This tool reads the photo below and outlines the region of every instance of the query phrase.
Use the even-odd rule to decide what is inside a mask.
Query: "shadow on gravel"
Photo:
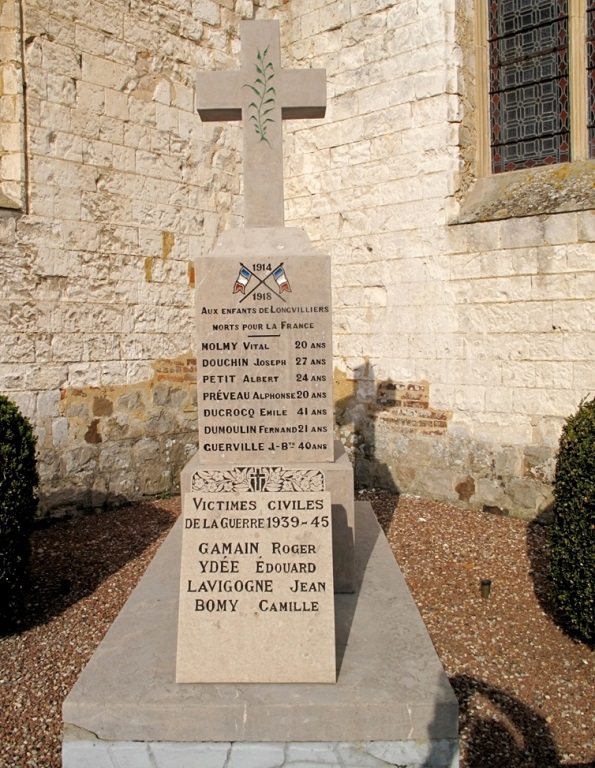
[[[384,534],[388,535],[394,515],[396,515],[399,498],[399,494],[394,492],[381,490],[361,490],[356,493],[355,501],[370,501],[375,514]]]
[[[535,518],[527,527],[527,553],[531,567],[530,575],[533,581],[533,590],[543,612],[569,637],[576,643],[585,644],[585,639],[572,629],[556,605],[550,575],[549,527],[551,522],[551,512],[546,511]],[[595,645],[589,647],[595,650]]]
[[[570,627],[557,607],[553,591],[553,586],[550,574],[550,562],[549,539],[551,512],[547,512],[537,516],[527,527],[527,536],[526,541],[527,551],[531,567],[530,575],[532,579],[534,592],[542,610],[566,635],[578,643],[584,644],[585,640]]]
[[[449,679],[459,702],[459,726],[461,742],[465,756],[464,765],[468,768],[594,768],[594,763],[562,763],[557,746],[546,721],[533,710],[508,693],[481,680],[465,675],[459,675]],[[478,698],[485,705],[481,714],[475,711]]]
[[[526,540],[527,552],[531,567],[530,575],[533,582],[534,593],[544,613],[558,624],[559,617],[554,600],[550,575],[550,560],[548,539],[551,514],[539,514],[527,527],[527,535]]]
[[[10,633],[16,634],[45,623],[59,615],[70,606],[93,592],[110,576],[139,555],[165,531],[172,526],[177,516],[171,504],[142,503],[113,510],[95,513],[69,520],[53,522],[34,531],[31,538],[31,558],[30,581],[22,614]]]

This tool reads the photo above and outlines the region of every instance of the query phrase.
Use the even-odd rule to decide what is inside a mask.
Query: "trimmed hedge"
[[[555,599],[569,629],[589,644],[595,643],[595,398],[590,401],[583,401],[576,414],[567,419],[561,436],[554,483],[555,508],[551,534],[551,572]]]
[[[30,536],[38,502],[35,490],[38,480],[35,456],[36,441],[30,423],[10,400],[0,394],[0,630],[5,632],[20,614],[24,589],[27,584],[30,548]]]

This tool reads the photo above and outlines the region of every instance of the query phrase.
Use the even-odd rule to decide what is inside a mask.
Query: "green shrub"
[[[35,438],[29,422],[12,402],[0,394],[0,630],[6,630],[19,615],[25,586],[28,578],[29,555],[30,547],[29,540],[37,506],[37,497],[35,491],[38,481],[35,457]]]
[[[595,643],[595,399],[582,402],[576,414],[568,418],[563,430],[558,454],[554,485],[555,508],[551,534],[551,573],[556,601],[570,630],[590,644]]]

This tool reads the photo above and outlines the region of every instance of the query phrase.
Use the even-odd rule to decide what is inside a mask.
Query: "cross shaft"
[[[281,68],[279,23],[275,21],[242,21],[240,27],[242,44],[241,69],[224,72],[201,72],[197,74],[196,100],[198,113],[204,122],[242,120],[243,136],[244,212],[245,227],[267,227],[284,226],[282,119],[303,119],[324,117],[326,109],[326,75],[324,69],[294,70]]]

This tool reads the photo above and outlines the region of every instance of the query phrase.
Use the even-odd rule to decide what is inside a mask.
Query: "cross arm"
[[[238,121],[242,119],[241,90],[244,83],[245,76],[240,70],[218,72],[198,72],[196,80],[196,108],[202,121],[206,122],[225,121]]]
[[[305,69],[303,70],[281,70],[280,75],[281,80],[282,106],[282,119],[301,119],[324,118],[326,110],[326,69]]]

